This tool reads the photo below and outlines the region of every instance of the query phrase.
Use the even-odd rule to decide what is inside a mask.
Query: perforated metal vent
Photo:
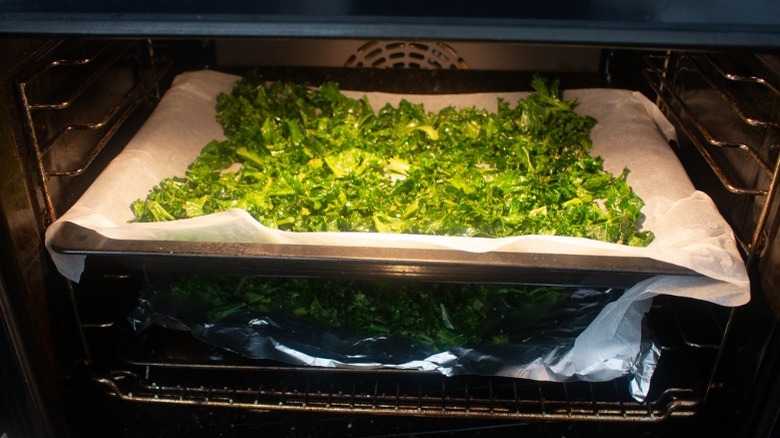
[[[399,68],[440,69],[469,69],[469,65],[450,45],[440,42],[369,41],[358,48],[355,53],[350,56],[345,63],[345,67]]]

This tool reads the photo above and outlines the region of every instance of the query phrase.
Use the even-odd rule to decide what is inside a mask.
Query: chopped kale
[[[628,169],[616,177],[603,170],[602,158],[589,155],[592,144],[589,134],[596,120],[573,112],[576,102],[562,99],[556,83],[536,77],[532,84],[535,92],[513,105],[500,99],[496,113],[476,108],[446,108],[438,112],[427,112],[422,105],[403,101],[395,107],[372,108],[367,99],[352,99],[344,96],[334,82],[316,88],[285,82],[269,83],[254,73],[239,80],[231,93],[218,96],[217,119],[224,128],[226,140],[209,142],[182,178],[166,178],[143,199],[131,204],[137,221],[167,221],[238,208],[246,210],[261,223],[271,228],[293,231],[350,231],[496,237],[537,234],[574,236],[645,247],[653,238],[651,231],[641,230],[643,202],[626,183]]]
[[[401,335],[439,352],[458,346],[510,342],[513,334],[522,333],[522,326],[544,318],[566,295],[566,289],[559,287],[422,283],[406,281],[248,277],[244,276],[196,275],[186,277],[171,284],[169,292],[176,301],[190,307],[204,309],[203,322],[216,323],[224,320],[240,310],[255,314],[287,316],[331,327],[347,329],[361,336]]]

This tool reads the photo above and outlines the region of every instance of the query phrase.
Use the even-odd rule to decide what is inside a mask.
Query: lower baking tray
[[[627,390],[627,377],[605,382],[541,382],[503,377],[465,376],[446,377],[439,374],[405,370],[372,369],[366,370],[286,366],[275,362],[251,360],[196,342],[185,333],[161,329],[155,329],[120,346],[123,363],[98,380],[99,385],[123,400],[139,403],[217,406],[232,409],[265,409],[279,411],[346,413],[354,415],[427,416],[431,417],[497,419],[513,421],[588,421],[630,423],[662,422],[672,417],[688,417],[700,411],[711,360],[717,355],[719,338],[728,310],[697,301],[682,302],[668,297],[655,302],[648,321],[657,332],[659,345],[663,350],[648,398],[643,402],[635,401]]]

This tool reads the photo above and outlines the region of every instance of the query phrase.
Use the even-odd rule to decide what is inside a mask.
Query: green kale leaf
[[[253,72],[238,81],[232,92],[219,95],[216,118],[223,126],[226,140],[209,142],[182,178],[167,178],[154,187],[146,198],[137,200],[131,206],[137,221],[168,221],[237,208],[245,210],[267,227],[293,231],[352,231],[495,237],[535,234],[574,236],[643,247],[653,240],[652,232],[641,229],[643,202],[626,183],[628,169],[616,177],[603,169],[602,158],[591,156],[590,132],[597,120],[575,113],[576,101],[562,99],[557,82],[537,77],[531,82],[535,92],[513,104],[499,100],[496,113],[476,108],[447,108],[435,113],[406,100],[374,110],[366,99],[351,99],[342,94],[334,82],[314,88],[287,82],[268,82]]]

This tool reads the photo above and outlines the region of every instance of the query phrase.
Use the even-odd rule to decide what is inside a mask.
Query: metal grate
[[[503,377],[463,376],[446,377],[435,373],[389,370],[330,369],[286,366],[275,363],[244,359],[194,341],[185,333],[160,330],[142,338],[139,345],[129,344],[124,347],[125,363],[95,380],[111,394],[130,402],[223,407],[258,410],[344,413],[365,415],[412,416],[530,421],[563,420],[585,422],[660,422],[671,417],[685,417],[695,415],[700,407],[725,328],[729,310],[701,302],[661,297],[654,306],[649,319],[663,352],[646,402],[638,402],[628,393],[629,377],[600,383],[580,382],[563,383],[541,382]]]
[[[543,383],[493,377],[447,377],[413,374],[318,372],[284,369],[259,372],[231,372],[230,377],[201,370],[183,372],[179,370],[148,367],[142,379],[137,373],[119,372],[97,380],[114,395],[128,401],[253,409],[382,415],[529,420],[564,420],[587,421],[657,422],[673,416],[689,416],[695,414],[698,402],[687,388],[669,388],[651,402],[641,403],[634,400],[626,393],[626,379],[603,383],[576,382],[572,383]]]
[[[677,108],[677,111],[669,111],[668,114],[678,122],[688,136],[692,139],[725,187],[730,191],[736,194],[758,196],[766,196],[769,188],[761,187],[749,187],[733,180],[722,166],[709,151],[708,146],[719,148],[728,148],[743,151],[747,159],[754,161],[767,176],[773,175],[772,169],[756,150],[754,146],[746,143],[733,141],[716,137],[704,123],[700,121],[673,84],[667,79],[664,68],[657,65],[662,58],[656,57],[647,57],[649,66],[645,71],[648,81],[664,105],[668,109]],[[729,98],[725,98],[736,113],[746,117],[743,109],[737,106],[736,102]],[[724,90],[714,89],[721,96],[729,96]],[[702,76],[703,72],[697,65],[696,72]],[[688,60],[693,60],[687,55],[681,55]],[[769,123],[762,120],[763,124]],[[709,85],[713,83],[708,80]],[[698,140],[703,138],[704,142]]]
[[[643,74],[657,96],[657,103],[704,160],[722,186],[735,201],[727,201],[726,216],[734,229],[741,248],[748,256],[748,265],[755,259],[768,238],[766,227],[777,188],[780,165],[778,154],[780,118],[776,109],[780,103],[780,92],[770,68],[755,59],[733,62],[728,56],[699,53],[694,54],[670,52],[664,55],[647,56]],[[764,76],[736,71],[736,64],[749,65],[764,72]]]
[[[456,51],[451,45],[442,42],[369,41],[358,48],[345,62],[344,67],[396,68],[431,69],[469,69],[468,64]]]
[[[163,56],[156,56],[151,45],[128,41],[115,41],[79,44],[69,41],[61,41],[47,49],[39,66],[16,84],[28,142],[38,163],[44,199],[51,221],[57,217],[54,199],[61,197],[51,193],[51,178],[74,177],[84,174],[118,130],[140,104],[155,95],[159,80],[172,65],[172,60]]]

